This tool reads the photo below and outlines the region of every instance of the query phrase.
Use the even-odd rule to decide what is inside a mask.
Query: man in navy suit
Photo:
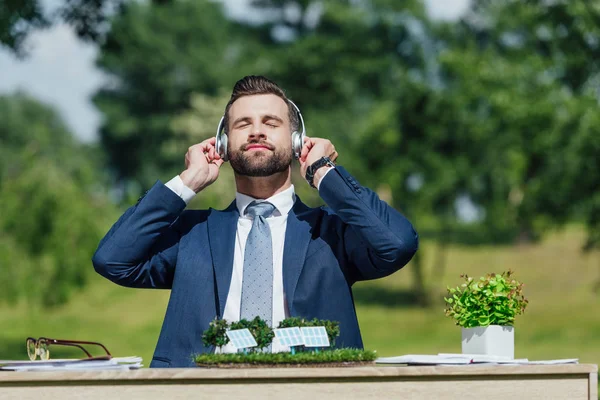
[[[341,330],[335,346],[363,348],[351,288],[355,282],[388,276],[406,265],[418,249],[418,237],[409,221],[370,190],[362,186],[343,168],[334,164],[338,154],[330,140],[300,135],[300,121],[304,126],[300,112],[276,84],[261,76],[247,76],[236,83],[217,136],[190,147],[185,157],[185,170],[166,184],[159,181],[132,207],[127,210],[104,237],[93,257],[95,271],[114,282],[127,287],[171,289],[171,295],[151,367],[192,367],[194,354],[213,351],[236,351],[231,348],[215,349],[203,346],[201,336],[214,318],[223,318],[231,322],[258,306],[275,328],[283,318],[294,316],[339,321]],[[184,210],[188,201],[218,179],[220,166],[228,159],[235,173],[236,198],[226,210]],[[309,208],[295,196],[291,178],[291,166],[294,155],[299,159],[301,173],[317,191],[328,207]],[[270,208],[265,215],[249,212],[261,208]],[[286,350],[274,342],[272,351]],[[253,301],[266,295],[267,300]]]

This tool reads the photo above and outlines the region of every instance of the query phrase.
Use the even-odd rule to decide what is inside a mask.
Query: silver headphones
[[[294,108],[297,112],[302,128],[301,134],[295,130],[292,134],[292,149],[295,157],[297,160],[300,156],[306,134],[305,124],[299,108],[292,101],[288,99],[288,101]],[[217,152],[223,161],[228,161],[227,152],[228,138],[224,131],[224,124],[225,116],[222,116],[217,129],[215,147]]]

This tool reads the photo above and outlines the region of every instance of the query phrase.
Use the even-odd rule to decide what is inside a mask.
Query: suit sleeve
[[[412,225],[403,215],[383,201],[371,190],[360,185],[343,167],[337,166],[322,179],[319,191],[322,198],[341,220],[343,224],[342,232],[344,249],[351,265],[352,270],[348,272],[352,283],[361,280],[376,279],[390,274],[398,270],[408,263],[416,252],[418,247],[418,236]]]
[[[179,226],[179,217],[186,205],[180,197],[160,182],[157,182],[138,202],[135,206],[128,209],[112,227],[100,243],[92,259],[95,270],[101,275],[122,286],[140,288],[158,288],[169,289],[172,285],[180,235]]]

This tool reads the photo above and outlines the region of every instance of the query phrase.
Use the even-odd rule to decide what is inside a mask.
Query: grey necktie
[[[240,318],[250,320],[258,316],[267,322],[270,327],[272,323],[273,268],[272,238],[269,226],[266,220],[275,210],[275,206],[268,202],[261,202],[253,201],[246,209],[245,213],[253,217],[253,223],[245,247],[243,269],[243,275]]]

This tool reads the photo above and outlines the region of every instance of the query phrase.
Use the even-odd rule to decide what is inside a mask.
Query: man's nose
[[[262,128],[261,124],[255,124],[257,125],[253,125],[252,131],[249,135],[249,140],[262,140],[266,139],[266,134],[264,130]]]

